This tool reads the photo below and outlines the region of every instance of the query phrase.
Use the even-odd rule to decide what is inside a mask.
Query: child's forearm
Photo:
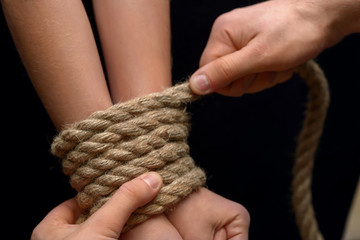
[[[119,1],[109,0],[93,0],[95,14],[101,40],[113,102],[123,101],[150,93],[155,91],[159,91],[171,85],[170,23],[169,16],[169,0],[123,0]]]
[[[91,28],[83,6],[81,0],[47,0],[27,1],[1,0],[8,24],[19,53],[36,90],[56,127],[60,129],[63,124],[70,123],[84,118],[94,111],[106,108],[112,104],[107,88],[105,80]]]

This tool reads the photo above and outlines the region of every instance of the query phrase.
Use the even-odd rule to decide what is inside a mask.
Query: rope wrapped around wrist
[[[160,93],[154,93],[147,96],[131,100],[123,103],[119,103],[103,111],[97,111],[84,120],[73,124],[64,129],[53,141],[51,152],[62,159],[63,170],[65,174],[70,176],[70,182],[73,188],[78,191],[76,199],[80,207],[84,212],[78,220],[78,223],[82,222],[103,205],[122,184],[148,171],[156,171],[163,177],[163,185],[157,196],[149,203],[132,214],[123,230],[125,232],[137,224],[143,222],[153,215],[161,213],[173,206],[192,192],[205,184],[206,177],[203,171],[195,165],[193,160],[189,155],[189,147],[187,143],[189,128],[189,117],[186,111],[186,104],[199,98],[191,92],[188,84],[181,84],[168,89]]]
[[[122,184],[148,171],[156,171],[163,177],[163,185],[159,193],[153,201],[135,211],[129,219],[123,230],[124,233],[137,224],[144,222],[153,215],[159,214],[165,211],[194,191],[205,184],[206,177],[203,171],[195,165],[193,160],[189,155],[189,147],[187,143],[189,128],[189,117],[186,111],[186,105],[200,98],[190,90],[188,82],[167,89],[162,92],[131,100],[127,102],[117,104],[104,111],[95,112],[86,119],[68,126],[54,140],[52,147],[52,153],[62,159],[64,174],[69,175],[72,187],[78,191],[76,199],[80,207],[84,212],[77,221],[81,223],[103,205]],[[293,204],[296,220],[302,239],[319,240],[323,239],[316,220],[312,202],[311,186],[314,157],[322,131],[327,111],[329,100],[329,92],[326,78],[318,65],[314,61],[310,61],[295,70],[304,79],[309,88],[309,99],[304,124],[300,134],[293,171],[292,196]]]

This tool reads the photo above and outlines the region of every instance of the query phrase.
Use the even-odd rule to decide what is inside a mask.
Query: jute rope
[[[300,133],[295,155],[295,163],[293,168],[292,197],[293,208],[295,212],[296,220],[302,239],[311,240],[322,240],[323,237],[318,227],[312,203],[312,193],[311,188],[313,168],[315,155],[322,132],[326,116],[330,98],[328,84],[326,77],[320,67],[313,61],[309,61],[304,65],[297,69],[298,74],[304,79],[309,89],[308,93],[309,99],[307,105],[303,127]]]
[[[194,161],[189,155],[189,147],[186,142],[189,129],[189,118],[186,112],[186,104],[198,98],[191,91],[187,83],[167,89],[160,93],[156,93],[112,106],[107,110],[96,112],[84,120],[76,123],[61,132],[54,140],[52,147],[52,153],[62,159],[63,169],[65,174],[70,176],[70,183],[78,192],[76,199],[79,205],[85,212],[77,222],[81,222],[102,206],[122,184],[148,171],[156,171],[163,177],[163,186],[155,199],[145,206],[139,209],[131,216],[123,230],[127,231],[133,226],[146,220],[153,215],[161,213],[173,206],[179,201],[204,184],[206,179],[204,172],[194,165]]]
[[[189,118],[186,112],[186,105],[200,98],[192,92],[187,82],[167,89],[160,93],[155,93],[123,103],[117,104],[104,111],[95,112],[85,120],[72,124],[62,131],[54,140],[52,147],[52,153],[62,159],[64,174],[69,175],[72,187],[78,191],[76,199],[79,205],[84,211],[78,222],[82,222],[103,205],[122,184],[148,171],[157,171],[163,178],[163,185],[159,193],[153,201],[136,211],[129,219],[123,231],[127,231],[135,225],[145,221],[153,215],[161,213],[172,207],[178,202],[197,189],[205,184],[206,177],[203,171],[195,165],[193,160],[189,155],[189,148],[187,141],[189,126]],[[303,239],[322,239],[321,234],[318,229],[311,201],[311,178],[314,156],[321,133],[326,113],[328,98],[328,92],[325,78],[320,69],[314,62],[310,61],[296,70],[302,78],[304,78],[310,89],[308,108],[303,129],[300,135],[294,168],[293,199],[296,218]]]

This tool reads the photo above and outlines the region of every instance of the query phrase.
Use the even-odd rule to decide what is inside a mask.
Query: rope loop
[[[157,171],[163,178],[163,185],[158,195],[149,203],[132,214],[122,232],[127,231],[137,224],[142,223],[152,216],[163,212],[170,208],[197,189],[205,184],[206,178],[204,172],[194,164],[194,160],[190,156],[187,141],[189,129],[189,117],[186,111],[186,105],[200,98],[190,90],[189,83],[185,82],[160,92],[114,105],[106,110],[95,112],[86,119],[68,126],[55,138],[51,148],[53,154],[62,159],[63,170],[65,174],[69,176],[72,187],[78,191],[77,202],[84,212],[78,220],[79,223],[84,221],[104,204],[122,184],[148,171]],[[323,238],[319,230],[312,204],[311,186],[314,157],[322,131],[329,102],[329,92],[326,78],[318,65],[314,61],[310,61],[295,70],[304,79],[309,88],[309,99],[304,124],[299,137],[293,173],[292,192],[292,201],[297,223],[303,240],[322,240]]]

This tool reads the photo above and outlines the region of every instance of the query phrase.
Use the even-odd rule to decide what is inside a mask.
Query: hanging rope
[[[155,199],[132,214],[123,231],[127,231],[135,225],[145,221],[153,215],[161,213],[172,207],[182,199],[205,184],[206,177],[203,171],[195,165],[193,160],[189,155],[189,147],[187,143],[189,128],[189,117],[186,111],[186,105],[200,98],[192,92],[187,82],[167,89],[160,93],[154,93],[147,96],[114,105],[107,110],[96,112],[86,119],[69,126],[56,137],[52,145],[52,153],[62,159],[64,174],[69,175],[72,187],[78,191],[76,199],[79,205],[84,212],[77,222],[82,222],[103,205],[122,184],[148,171],[157,171],[163,178],[163,186]],[[305,123],[299,139],[294,170],[293,193],[293,204],[298,225],[303,239],[322,239],[321,234],[318,229],[311,201],[311,178],[314,156],[321,133],[326,113],[328,98],[328,91],[325,78],[319,67],[312,60],[296,70],[302,78],[304,78],[309,87],[309,100]]]
[[[311,240],[322,240],[323,237],[318,227],[312,203],[312,193],[311,189],[312,177],[315,155],[322,132],[326,116],[330,98],[329,95],[328,83],[323,72],[317,64],[313,61],[309,61],[309,62],[297,69],[298,74],[304,79],[309,88],[307,108],[305,115],[304,124],[299,136],[295,157],[295,163],[293,169],[292,194],[292,201],[297,223],[302,239]]]

